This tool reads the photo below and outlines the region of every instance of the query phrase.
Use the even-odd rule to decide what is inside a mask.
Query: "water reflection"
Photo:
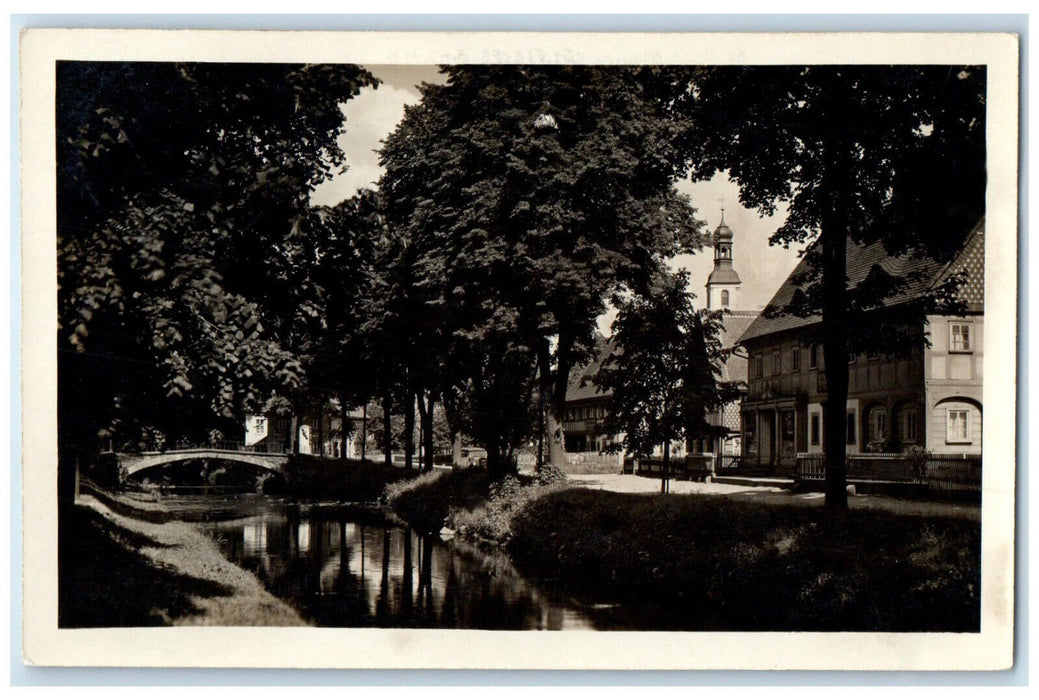
[[[293,604],[305,618],[321,626],[501,629],[590,629],[591,623],[581,612],[535,588],[515,572],[504,556],[489,556],[463,544],[446,545],[437,538],[387,524],[358,522],[341,516],[308,513],[301,515],[270,514],[210,525],[228,558],[256,573],[273,594]]]

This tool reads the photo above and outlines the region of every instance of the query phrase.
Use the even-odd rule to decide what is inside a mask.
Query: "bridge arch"
[[[165,452],[130,454],[117,454],[120,469],[125,471],[125,476],[130,477],[146,469],[184,461],[205,459],[220,460],[247,464],[276,474],[287,479],[285,467],[288,460],[288,455],[280,454],[269,454],[240,451],[199,448],[201,449],[176,450]]]

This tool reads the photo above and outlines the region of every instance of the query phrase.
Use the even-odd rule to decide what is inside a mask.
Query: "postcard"
[[[20,39],[24,662],[31,665],[245,668],[999,670],[1013,665],[1019,86],[1017,36],[1000,34],[446,33],[28,29]]]

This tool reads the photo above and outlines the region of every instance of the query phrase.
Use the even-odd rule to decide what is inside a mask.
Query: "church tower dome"
[[[733,267],[732,255],[733,247],[733,231],[725,224],[724,215],[724,209],[722,209],[721,220],[714,233],[713,242],[715,252],[714,259],[714,267],[707,280],[706,289],[707,309],[712,310],[738,308],[736,299],[741,283],[739,276]]]

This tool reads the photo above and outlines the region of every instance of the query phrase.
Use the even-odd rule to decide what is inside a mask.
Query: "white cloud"
[[[382,141],[395,127],[403,116],[404,104],[418,102],[418,94],[414,91],[384,83],[378,89],[366,88],[356,97],[345,105],[345,130],[338,140],[339,145],[346,155],[347,172],[332,177],[316,189],[310,198],[314,205],[332,205],[352,196],[361,188],[372,187],[382,173],[377,153]]]

